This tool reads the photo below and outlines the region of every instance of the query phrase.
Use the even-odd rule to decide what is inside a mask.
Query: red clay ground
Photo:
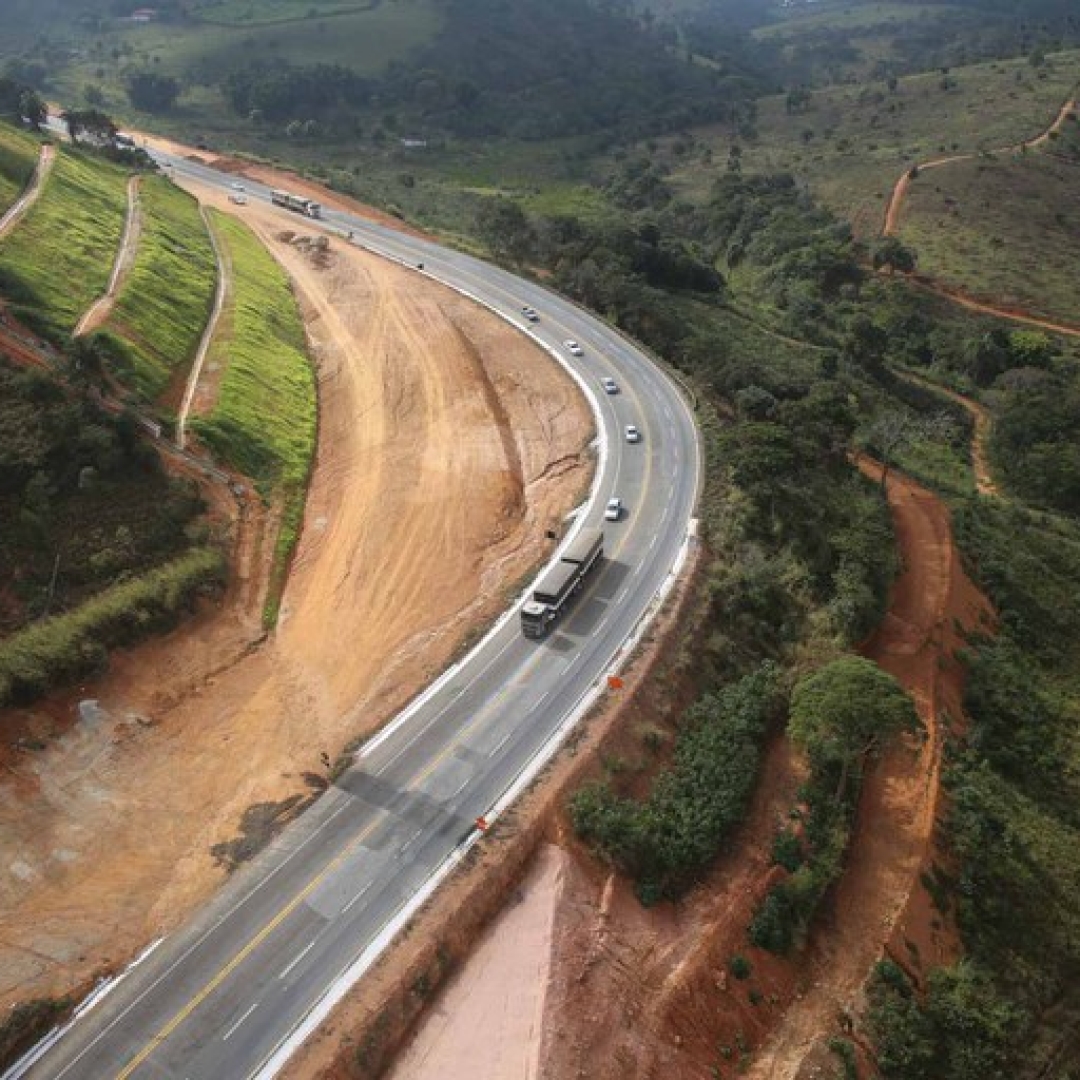
[[[975,627],[991,618],[985,602],[964,574],[952,543],[946,508],[933,494],[904,477],[893,474],[888,495],[906,568],[897,583],[888,616],[863,650],[899,679],[912,696],[928,729],[925,743],[897,746],[869,768],[845,872],[805,954],[791,964],[749,946],[745,932],[757,904],[779,872],[768,859],[772,838],[793,802],[801,768],[784,739],[770,749],[749,818],[732,852],[685,902],[645,911],[620,881],[598,877],[596,864],[580,851],[567,877],[556,925],[554,974],[545,1021],[541,1075],[552,1080],[736,1076],[779,1078],[819,1075],[822,1039],[860,1012],[862,988],[873,964],[886,948],[911,970],[955,956],[955,937],[933,911],[918,876],[932,854],[942,746],[947,717],[960,717],[963,673],[952,654],[962,643],[958,627]],[[752,978],[740,983],[728,974],[729,960],[737,953],[751,961]]]
[[[205,610],[178,632],[116,657],[105,679],[3,721],[47,744],[45,751],[15,751],[0,784],[0,1006],[81,985],[94,973],[122,963],[155,936],[175,926],[219,884],[224,873],[209,853],[212,845],[235,838],[244,809],[311,793],[328,757],[390,715],[440,669],[470,633],[502,608],[505,591],[545,552],[544,530],[556,527],[588,483],[591,418],[573,383],[519,332],[430,281],[344,245],[334,245],[326,261],[279,237],[287,220],[268,211],[244,215],[294,278],[316,359],[320,400],[319,448],[302,535],[277,632],[264,642],[257,616],[273,537],[255,528],[224,607]],[[78,699],[99,702],[77,714]]]

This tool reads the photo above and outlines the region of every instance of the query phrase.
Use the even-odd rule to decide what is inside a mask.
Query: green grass
[[[955,85],[943,91],[939,72],[901,78],[894,93],[882,83],[832,87],[813,92],[807,110],[788,114],[783,94],[760,100],[756,124],[757,138],[741,140],[743,172],[791,171],[807,181],[817,197],[866,236],[879,233],[888,197],[897,178],[913,163],[948,154],[997,148],[1029,138],[1047,128],[1080,76],[1080,50],[1053,54],[1044,68],[1035,70],[1024,60],[990,62],[951,70],[949,77]],[[733,141],[729,129],[709,128],[695,132],[698,155],[672,159],[672,182],[679,194],[695,199],[705,196]],[[712,151],[712,161],[701,160],[705,151]]]
[[[283,513],[265,619],[273,624],[291,554],[298,539],[316,436],[316,389],[314,373],[306,355],[304,333],[299,311],[286,275],[247,227],[225,214],[214,211],[211,220],[232,268],[232,292],[209,358],[224,369],[218,401],[210,416],[192,421],[192,427],[218,455],[252,478],[265,496],[282,500]]]
[[[0,214],[6,212],[26,187],[33,173],[39,154],[39,144],[30,136],[8,125],[0,123]]]
[[[108,648],[134,642],[154,630],[172,626],[183,611],[191,606],[199,590],[209,583],[222,580],[223,562],[220,552],[207,548],[194,548],[169,563],[108,589],[70,613],[38,621],[0,643],[0,706],[35,699],[50,688],[85,676],[104,666]]]
[[[126,211],[126,175],[121,169],[65,148],[61,149],[42,196],[9,236],[0,243],[0,291],[11,300],[16,313],[47,337],[61,342],[67,338],[88,306],[105,291],[122,234]]]
[[[206,22],[131,25],[108,21],[101,32],[84,40],[69,63],[50,71],[50,90],[64,102],[78,103],[88,83],[103,89],[107,110],[157,131],[184,131],[190,135],[194,125],[205,125],[209,132],[219,128],[226,106],[215,85],[222,72],[245,66],[255,58],[299,64],[342,64],[362,75],[378,75],[392,62],[432,39],[442,24],[442,12],[435,0],[398,0],[367,10],[356,4],[333,6],[359,8],[337,15],[282,24],[216,25]],[[173,113],[154,117],[137,114],[129,105],[124,88],[128,75],[148,69],[181,77],[189,85]],[[265,4],[237,0],[213,11],[235,12],[239,18],[246,9],[263,11]],[[288,4],[304,13],[312,6],[321,7],[316,3]],[[204,18],[217,17],[208,10],[198,13]],[[227,125],[237,126],[236,117],[229,115]],[[279,3],[272,10],[285,10]]]
[[[157,398],[177,373],[184,373],[194,356],[213,304],[217,273],[213,247],[195,200],[162,176],[146,177],[140,191],[141,231],[136,258],[103,332],[121,342],[121,353],[130,370],[124,373],[141,395],[150,400]]]
[[[777,22],[753,30],[753,36],[759,40],[794,39],[810,30],[831,29],[850,31],[875,29],[883,24],[889,27],[896,27],[903,23],[937,16],[944,10],[963,10],[949,5],[913,4],[891,2],[869,3],[853,3],[844,1],[840,3],[818,3],[811,6],[791,8],[777,12]]]
[[[1075,197],[1080,181],[1080,165],[1036,151],[1021,155],[1000,155],[994,158],[960,162],[922,174],[911,186],[901,221],[900,238],[917,251],[919,271],[999,305],[1068,324],[1080,325],[1076,296],[1077,238],[1080,234],[1080,205]]]

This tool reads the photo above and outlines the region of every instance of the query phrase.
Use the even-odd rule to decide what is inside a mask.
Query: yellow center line
[[[357,849],[383,820],[382,816],[365,827],[358,836],[321,871],[284,907],[201,989],[162,1027],[117,1076],[115,1080],[127,1080],[148,1058],[222,983],[305,899]],[[454,740],[423,769],[408,781],[408,790],[420,784],[461,745],[467,735],[471,733],[504,698],[508,690],[504,690],[500,695],[479,712],[466,726],[459,730]],[[539,660],[539,654],[525,666],[525,673],[535,667]]]

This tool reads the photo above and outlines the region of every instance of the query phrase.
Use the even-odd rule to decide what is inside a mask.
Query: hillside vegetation
[[[1075,297],[1076,238],[1080,235],[1080,208],[1074,195],[1080,182],[1080,162],[1055,154],[1056,141],[1046,150],[981,157],[922,174],[909,188],[900,224],[900,238],[917,252],[920,272],[1005,307],[1068,325],[1080,326]],[[1076,118],[1070,120],[1067,127],[1080,129]]]
[[[216,261],[211,241],[195,200],[163,177],[147,177],[140,188],[140,232],[135,260],[105,327],[96,337],[114,374],[148,400],[156,400],[175,378],[183,378],[196,352],[212,308],[217,278]]]
[[[39,144],[30,136],[4,124],[0,124],[0,216],[4,213],[16,200],[31,179],[39,156]]]
[[[79,151],[62,148],[41,197],[8,237],[0,242],[0,293],[7,298],[16,316],[54,342],[65,342],[88,306],[105,291],[121,239],[126,212],[126,175],[123,170]]]
[[[0,707],[39,695],[56,684],[91,673],[104,663],[107,646],[130,642],[140,634],[168,623],[184,611],[199,588],[221,576],[220,557],[206,546],[205,530],[196,524],[203,505],[192,485],[168,480],[130,417],[112,418],[42,373],[18,370],[0,359],[0,519],[6,524],[0,531]]]
[[[211,361],[220,365],[224,372],[216,405],[208,416],[193,419],[191,427],[218,456],[255,480],[263,495],[280,502],[283,509],[266,616],[273,623],[289,562],[298,537],[316,438],[316,391],[314,371],[307,357],[303,325],[285,273],[246,226],[233,218],[215,211],[211,213],[219,241],[224,244],[232,273],[232,290],[211,350]]]

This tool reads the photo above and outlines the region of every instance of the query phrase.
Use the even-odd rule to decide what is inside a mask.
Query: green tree
[[[851,770],[863,756],[899,734],[921,730],[921,723],[910,699],[892,676],[871,661],[861,657],[847,656],[834,661],[800,681],[793,690],[788,731],[795,743],[804,749],[814,765],[839,769],[837,801],[843,798]]]

